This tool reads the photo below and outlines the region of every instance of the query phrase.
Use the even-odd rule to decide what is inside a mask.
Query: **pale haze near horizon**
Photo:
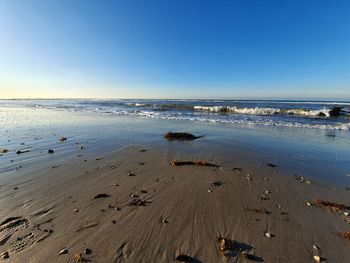
[[[0,2],[0,93],[0,98],[158,98],[287,99],[350,100],[350,20],[349,16],[350,4],[345,1],[330,3],[326,1],[311,1],[307,3],[291,1],[282,4],[277,1],[253,1],[248,4],[240,1],[216,3],[206,0],[200,5],[190,2],[167,3],[156,1],[146,3],[116,2],[103,5],[96,2],[68,1],[47,2],[14,0]]]

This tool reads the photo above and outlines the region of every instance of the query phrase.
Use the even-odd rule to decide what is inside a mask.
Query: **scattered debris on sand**
[[[211,183],[211,186],[215,187],[219,187],[223,185],[223,182],[221,181],[213,181],[215,182]]]
[[[98,226],[99,223],[95,221],[91,221],[93,222],[90,222],[81,227],[76,231],[79,232],[85,229],[94,227]]]
[[[103,193],[99,194],[98,194],[93,198],[95,199],[106,198],[110,197],[110,195]]]
[[[334,202],[325,201],[320,199],[317,199],[312,203],[316,206],[322,208],[328,208],[330,211],[335,212],[341,212],[350,210],[350,206],[347,206],[343,204],[334,203]]]
[[[67,140],[67,138],[66,137],[62,137],[58,140],[61,142],[63,142]]]
[[[268,163],[267,166],[274,168],[280,167],[277,165],[272,163]]]
[[[49,154],[53,154],[54,152],[54,150],[53,149],[49,149],[48,152]]]
[[[246,207],[242,209],[247,212],[253,212],[261,214],[271,214],[271,212],[270,212],[264,208],[261,208],[259,209]]]
[[[66,254],[68,253],[68,249],[66,248],[64,248],[58,252],[60,256],[61,255]]]
[[[164,139],[165,138],[170,141],[176,140],[183,141],[193,140],[203,137],[201,136],[196,136],[190,133],[178,132],[168,132],[168,133],[164,135]]]
[[[17,153],[15,154],[19,154],[17,155],[30,152],[30,150],[19,150],[15,152]]]
[[[295,178],[301,183],[310,184],[312,184],[311,180],[309,180],[306,178],[302,176],[298,177]]]
[[[221,167],[217,164],[215,164],[200,160],[198,161],[183,161],[173,160],[170,162],[172,166],[199,166],[216,167],[216,168]]]
[[[350,231],[342,233],[342,235],[341,236],[346,239],[350,240]]]
[[[182,255],[179,255],[175,258],[176,260],[181,262],[192,263],[196,262],[195,259],[194,259],[191,257],[186,255],[180,254]]]
[[[4,148],[0,148],[0,154],[5,153],[9,152],[8,151],[8,149]]]
[[[275,237],[275,235],[269,232],[267,232],[266,231],[265,236],[269,238]]]
[[[8,259],[9,257],[9,252],[4,252],[0,254],[0,258],[3,259]]]
[[[146,206],[148,202],[149,203],[150,203],[149,201],[142,199],[138,198],[134,198],[129,204],[129,206]]]

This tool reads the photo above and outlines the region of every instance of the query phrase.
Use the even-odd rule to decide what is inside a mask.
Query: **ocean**
[[[209,122],[235,125],[256,126],[268,126],[302,128],[337,130],[350,130],[350,102],[346,101],[298,101],[276,100],[163,100],[115,99],[111,100],[91,99],[72,99],[68,100],[0,100],[0,106],[39,108],[83,112],[92,112],[106,115],[124,115],[134,117],[140,117],[175,120],[187,120],[195,122]]]

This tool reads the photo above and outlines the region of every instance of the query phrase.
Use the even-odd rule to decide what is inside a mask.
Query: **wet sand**
[[[296,177],[293,170],[287,169],[280,163],[275,167],[252,153],[233,150],[230,155],[219,154],[220,150],[203,151],[195,147],[195,143],[190,144],[192,152],[179,141],[154,147],[147,145],[130,145],[103,155],[83,156],[72,155],[68,158],[52,158],[51,162],[40,162],[40,158],[36,160],[36,165],[22,171],[21,176],[1,176],[0,215],[2,224],[0,234],[0,253],[9,252],[8,262],[182,262],[262,262],[315,262],[313,256],[318,255],[327,262],[350,262],[349,241],[338,235],[350,230],[350,225],[343,213],[312,205],[316,198],[349,205],[350,190]],[[182,166],[176,167],[171,165],[171,160],[201,160],[220,165],[216,167]]]

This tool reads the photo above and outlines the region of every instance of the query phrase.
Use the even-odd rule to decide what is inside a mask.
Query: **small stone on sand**
[[[59,250],[59,255],[66,254],[68,253],[68,250],[69,249],[66,248],[62,249],[60,252]]]

